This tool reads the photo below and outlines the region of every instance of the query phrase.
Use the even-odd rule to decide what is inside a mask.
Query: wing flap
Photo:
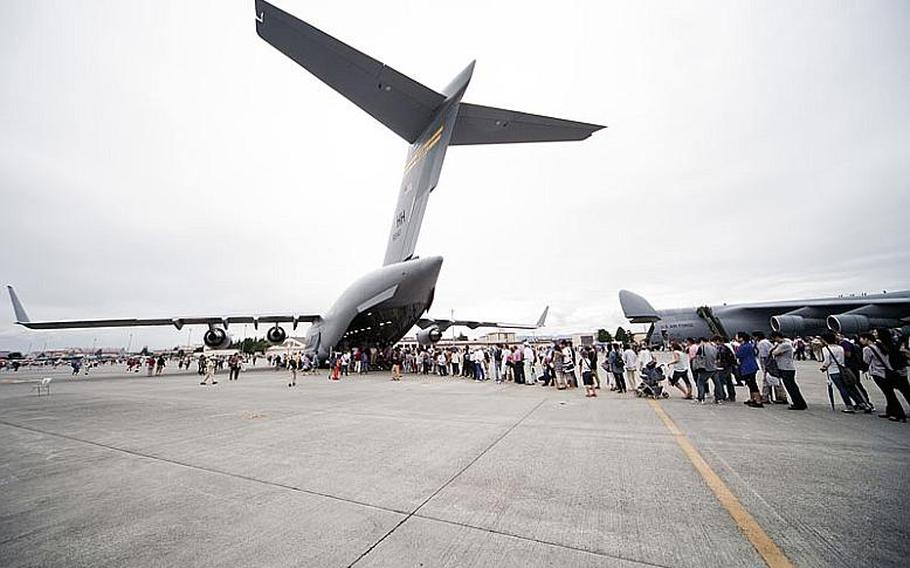
[[[549,117],[467,103],[461,103],[450,145],[498,144],[503,143],[569,141],[584,140],[605,126]]]
[[[413,143],[432,118],[433,112],[445,99],[442,95],[274,6],[263,0],[256,0],[257,32],[260,37],[407,141]]]

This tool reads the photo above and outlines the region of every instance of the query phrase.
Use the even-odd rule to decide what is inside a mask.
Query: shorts
[[[593,386],[594,384],[593,377],[593,373],[590,371],[584,371],[582,374],[583,385],[588,386]]]
[[[674,371],[669,380],[669,384],[672,386],[676,386],[680,379],[684,379],[688,377],[688,371]]]

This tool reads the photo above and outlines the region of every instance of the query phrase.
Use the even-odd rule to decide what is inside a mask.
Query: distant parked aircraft
[[[415,325],[421,329],[416,338],[424,346],[440,341],[443,331],[452,326],[534,329],[545,324],[547,309],[535,323],[512,324],[486,320],[458,320],[423,317],[433,303],[435,287],[443,259],[439,256],[420,258],[415,255],[416,242],[429,196],[436,186],[448,146],[530,142],[584,140],[603,126],[524,113],[461,102],[475,69],[472,61],[441,93],[433,90],[262,0],[255,0],[256,29],[259,36],[411,144],[393,218],[383,266],[356,280],[325,314],[284,313],[260,315],[98,319],[62,321],[31,321],[13,289],[8,287],[18,324],[33,329],[52,329],[114,327],[208,325],[203,338],[208,348],[226,348],[230,343],[229,324],[270,324],[266,339],[275,344],[285,341],[287,334],[280,324],[312,323],[306,334],[306,351],[326,360],[331,350],[355,346],[386,346],[396,343]],[[423,30],[431,34],[423,42],[429,46],[439,30]],[[315,242],[332,238],[328,235],[316,235]]]
[[[621,290],[618,296],[625,316],[632,323],[651,323],[647,342],[654,344],[691,337],[709,337],[715,335],[731,337],[737,332],[778,331],[789,336],[817,335],[829,329],[848,335],[858,334],[879,327],[895,328],[910,327],[910,291],[854,296],[781,301],[657,310],[643,297],[627,290]]]

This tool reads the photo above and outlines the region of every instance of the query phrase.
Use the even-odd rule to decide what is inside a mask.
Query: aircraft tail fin
[[[536,328],[541,328],[545,326],[545,323],[548,315],[549,307],[550,306],[546,306],[544,310],[538,320],[536,324]]]
[[[660,315],[644,297],[627,290],[620,290],[619,297],[621,307],[626,318],[632,323],[652,323],[661,319]]]
[[[16,319],[16,323],[28,323],[30,320],[26,312],[13,287],[11,286],[7,286]]]

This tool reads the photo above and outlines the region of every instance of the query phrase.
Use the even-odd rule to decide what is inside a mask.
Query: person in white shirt
[[[528,343],[525,343],[522,351],[524,367],[525,384],[531,385],[536,384],[536,377],[534,371],[534,367],[535,353]]]
[[[486,380],[484,365],[485,361],[485,357],[484,353],[481,348],[478,347],[473,353],[471,358],[474,363],[475,373],[475,380],[481,381]]]
[[[689,375],[690,368],[688,356],[678,342],[675,341],[671,343],[672,355],[670,366],[672,370],[672,374],[669,380],[670,385],[676,387],[684,395],[684,399],[692,400],[692,390]],[[680,383],[681,379],[685,385],[684,388]]]
[[[773,346],[772,342],[768,340],[763,332],[758,331],[753,333],[753,339],[757,342],[758,358],[759,366],[762,372],[762,398],[761,403],[766,404],[772,403],[779,404],[788,404],[786,392],[779,378],[769,374],[767,370]]]
[[[645,344],[638,352],[639,371],[647,367],[650,362],[654,360],[652,353]]]
[[[822,334],[821,338],[822,346],[821,352],[823,360],[820,370],[827,373],[829,379],[833,385],[837,387],[845,406],[842,412],[854,414],[857,409],[872,413],[865,403],[864,399],[857,390],[855,384],[855,376],[848,382],[846,375],[852,374],[850,370],[845,368],[845,350],[838,342],[834,332],[829,331]],[[844,374],[840,372],[844,368]]]
[[[639,365],[638,355],[634,349],[627,344],[623,352],[622,356],[626,377],[626,386],[634,391],[638,385],[637,376]]]

